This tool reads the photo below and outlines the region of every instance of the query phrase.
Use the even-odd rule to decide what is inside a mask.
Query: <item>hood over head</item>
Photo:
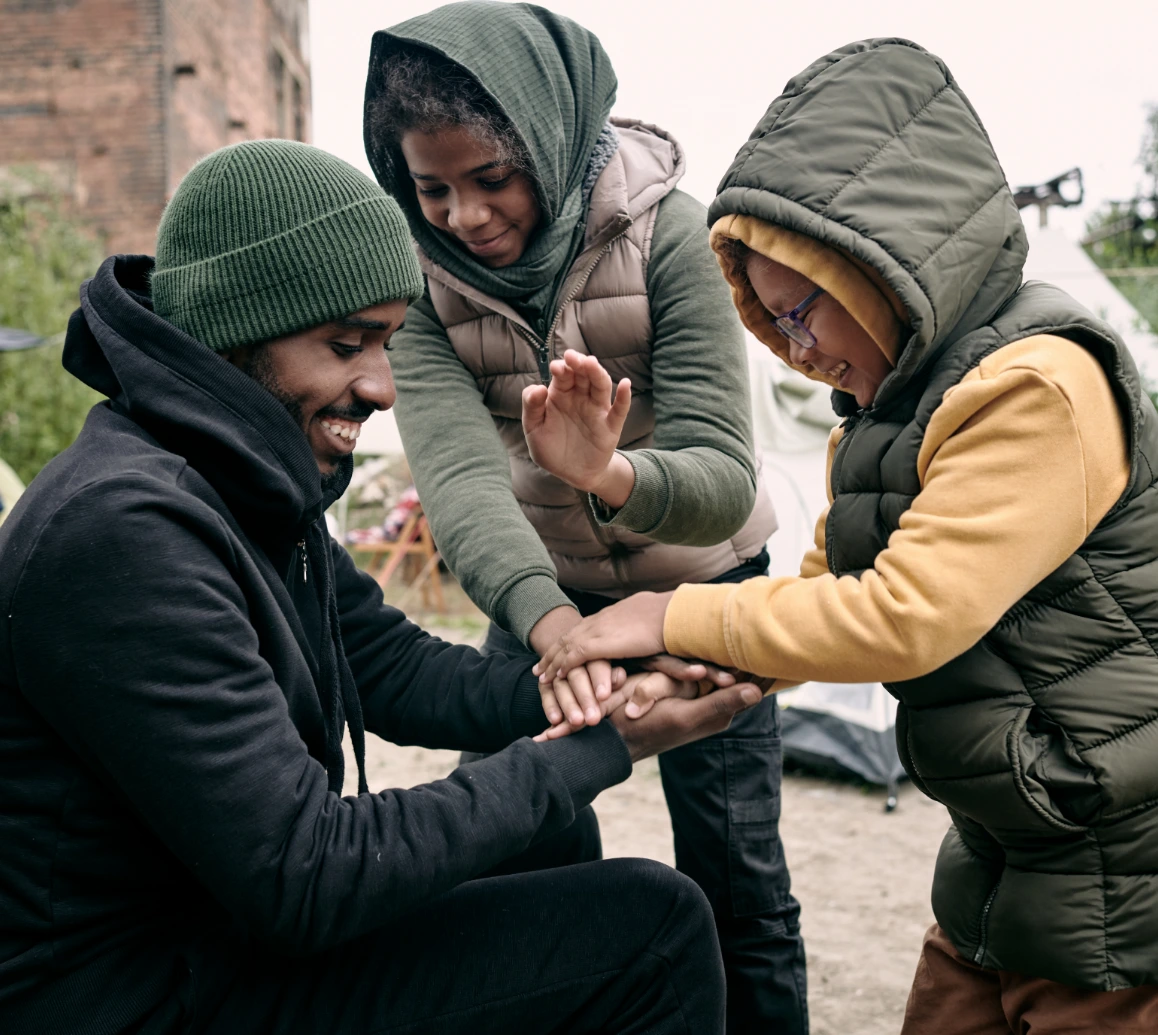
[[[113,406],[151,434],[165,448],[185,458],[216,490],[244,527],[299,535],[345,490],[352,472],[352,457],[343,458],[337,482],[324,494],[317,462],[303,432],[281,402],[240,369],[152,312],[148,280],[154,261],[146,256],[118,256],[107,259],[81,289],[81,307],[70,319],[64,350],[64,365],[73,375],[110,399]]]
[[[894,312],[900,337],[893,372],[882,383],[876,403],[887,401],[946,345],[990,320],[1019,289],[1028,246],[1024,228],[1002,169],[979,118],[944,63],[914,43],[899,39],[875,39],[849,44],[815,62],[788,83],[733,160],[709,209],[709,224],[738,308],[749,329],[787,362],[787,345],[771,325],[739,266],[729,260],[725,240],[733,237],[774,258],[807,255],[810,249],[793,246],[795,234],[826,246],[828,256],[812,255],[812,274],[798,258],[788,264],[821,283],[827,275],[842,283],[838,298],[876,339]]]
[[[491,296],[507,299],[546,296],[581,242],[580,224],[584,218],[582,189],[588,165],[615,98],[617,83],[609,58],[596,37],[577,23],[538,6],[470,0],[441,7],[373,35],[365,98],[365,144],[370,165],[383,188],[399,200],[418,244],[434,262]],[[457,64],[480,84],[499,111],[509,119],[526,148],[542,211],[541,222],[522,257],[510,267],[491,269],[473,259],[448,235],[428,224],[421,214],[413,185],[400,155],[381,145],[373,131],[373,107],[381,92],[384,70],[394,56],[409,48],[425,48]]]

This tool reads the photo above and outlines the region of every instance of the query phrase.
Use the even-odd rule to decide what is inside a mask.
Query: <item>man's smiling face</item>
[[[403,299],[372,306],[339,320],[259,344],[231,350],[225,358],[259,382],[285,406],[308,439],[324,483],[337,472],[339,462],[353,451],[363,422],[375,411],[389,409],[395,402],[396,394],[387,353],[392,334],[403,325],[407,304]]]

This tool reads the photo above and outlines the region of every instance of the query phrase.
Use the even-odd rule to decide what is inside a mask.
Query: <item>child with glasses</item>
[[[844,420],[829,442],[829,505],[798,576],[636,595],[576,627],[537,667],[546,680],[585,660],[663,650],[777,678],[773,690],[803,681],[882,682],[899,700],[896,739],[913,784],[947,806],[952,821],[937,862],[932,894],[936,923],[926,935],[902,1030],[913,1034],[1158,1031],[1158,721],[1158,419],[1127,348],[1110,327],[1051,284],[1022,281],[1027,242],[1016,205],[980,120],[943,62],[906,40],[885,39],[849,44],[791,79],[729,169],[709,213],[713,243],[744,324],[788,365],[833,387],[833,405]]]

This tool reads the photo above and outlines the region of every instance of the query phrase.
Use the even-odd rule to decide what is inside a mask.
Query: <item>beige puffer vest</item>
[[[647,264],[658,203],[671,191],[684,172],[682,149],[663,130],[640,122],[614,119],[621,145],[596,182],[590,200],[584,246],[567,277],[555,320],[544,342],[510,305],[488,296],[445,271],[419,251],[434,308],[458,357],[474,376],[510,455],[513,492],[548,550],[562,586],[618,598],[638,590],[665,591],[683,582],[705,582],[759,553],[776,526],[775,515],[762,483],[758,484],[754,511],[733,539],[708,548],[662,544],[636,532],[597,524],[586,496],[538,467],[530,458],[521,423],[521,390],[545,379],[549,362],[569,349],[596,356],[614,380],[631,378],[633,399],[619,446],[625,450],[652,447],[655,424],[651,370],[652,325],[646,285]]]

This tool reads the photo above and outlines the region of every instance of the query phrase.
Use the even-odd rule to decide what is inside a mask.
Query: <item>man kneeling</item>
[[[629,859],[476,880],[568,826],[601,790],[626,778],[634,760],[725,728],[732,714],[760,698],[755,688],[734,686],[697,699],[664,699],[639,720],[616,710],[600,725],[559,741],[532,741],[547,726],[531,665],[441,642],[408,622],[326,534],[322,512],[347,486],[360,422],[395,399],[386,350],[423,284],[398,207],[376,185],[344,163],[307,145],[268,140],[229,147],[200,162],[180,186],[160,225],[157,257],[112,257],[86,285],[68,332],[65,365],[110,400],[94,407],[77,442],[37,476],[0,535],[0,1028],[7,1032],[501,1032],[575,1030],[706,1033],[723,1029],[723,977],[710,909],[694,884],[662,865]],[[496,752],[431,785],[369,794],[364,773],[364,729],[404,744]],[[349,729],[361,793],[343,799],[343,732]]]

